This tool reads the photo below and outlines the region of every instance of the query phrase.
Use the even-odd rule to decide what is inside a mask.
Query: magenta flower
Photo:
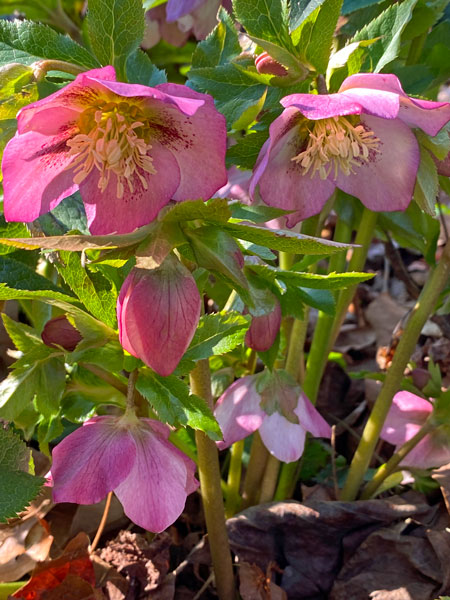
[[[395,395],[380,436],[384,440],[396,446],[396,450],[415,435],[427,420],[433,410],[433,404],[426,400],[407,391],[401,391]],[[424,469],[441,466],[450,462],[450,438],[442,430],[438,429],[425,436],[406,456],[399,465],[403,466],[420,468]]]
[[[287,217],[289,227],[319,212],[336,187],[360,199],[365,206],[376,211],[391,211],[404,210],[411,201],[420,159],[419,145],[410,128],[419,128],[433,137],[450,119],[450,103],[411,99],[404,92],[396,76],[380,74],[361,74],[348,77],[343,83],[338,93],[326,95],[304,94],[291,94],[280,101],[286,110],[270,125],[270,136],[262,148],[256,163],[250,189],[253,198],[258,189],[261,199],[267,204],[296,212]]]
[[[153,220],[160,209],[171,200],[208,199],[227,181],[224,160],[226,148],[226,119],[215,109],[212,97],[176,84],[162,84],[153,88],[141,85],[116,82],[114,67],[109,66],[83,73],[61,90],[22,109],[18,115],[18,132],[5,148],[2,165],[4,180],[4,210],[6,220],[29,222],[57,206],[61,200],[79,189],[85,206],[90,231],[95,234],[126,233]]]
[[[279,371],[272,374],[266,372],[262,374],[246,376],[234,382],[216,402],[215,415],[223,434],[223,441],[216,443],[221,450],[246,437],[257,430],[270,453],[283,462],[290,462],[298,460],[302,454],[307,430],[317,437],[330,437],[331,433],[330,427],[314,407],[298,386],[294,384],[284,372]]]
[[[132,414],[121,417],[103,416],[90,419],[56,446],[52,453],[53,462],[51,473],[54,502],[71,502],[79,504],[94,504],[103,499],[110,491],[114,491],[129,518],[138,525],[150,531],[159,532],[165,529],[176,520],[183,510],[187,495],[196,490],[199,482],[194,478],[195,466],[192,461],[168,441],[170,430],[166,425],[151,419],[139,419]]]
[[[172,256],[168,256],[161,266],[155,269],[133,268],[121,288],[117,303],[117,312],[120,342],[127,351],[141,360],[162,376],[167,376],[173,372],[190,343],[195,332],[200,317],[201,299],[195,280],[188,269]]]
[[[81,342],[82,338],[80,333],[69,321],[65,315],[60,315],[49,320],[45,325],[41,334],[41,338],[46,345],[52,347],[56,347],[60,346],[70,352],[74,351],[77,345]]]

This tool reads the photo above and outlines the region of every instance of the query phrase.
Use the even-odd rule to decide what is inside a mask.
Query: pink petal
[[[359,92],[363,88],[374,90],[381,90],[396,94],[400,97],[400,103],[399,118],[412,127],[416,127],[420,128],[428,134],[433,136],[437,134],[440,130],[450,119],[450,104],[445,102],[436,102],[425,100],[414,99],[407,96],[403,89],[397,77],[391,74],[357,74],[349,77],[342,83],[339,93],[357,88]]]
[[[96,77],[105,80],[115,80],[115,70],[111,65],[103,68],[90,70],[77,76],[75,80],[56,92],[47,97],[28,105],[18,112],[18,133],[24,133],[32,130],[53,135],[61,132],[61,128],[78,116],[86,107],[92,105],[98,95],[94,82]]]
[[[166,9],[167,21],[171,22],[175,21],[191,12],[206,3],[206,0],[168,0]]]
[[[103,498],[126,478],[135,461],[136,453],[135,445],[127,430],[117,426],[117,419],[113,417],[98,417],[86,421],[83,426],[73,432],[57,445],[52,454],[53,463],[51,471],[53,482],[53,497],[56,502],[71,502],[79,504],[92,504],[98,502]]]
[[[393,399],[393,402],[386,418],[380,437],[392,444],[397,445],[403,444],[414,436],[424,423],[433,409],[432,404],[426,400],[407,391],[397,392]]]
[[[300,425],[292,423],[280,414],[275,411],[273,414],[266,416],[259,430],[260,435],[263,442],[271,454],[273,454],[278,460],[289,463],[298,460],[303,452],[306,434],[305,429]]]
[[[256,389],[256,381],[254,376],[246,376],[234,382],[222,395],[218,400],[215,407],[214,413],[223,433],[223,442],[217,442],[218,449],[223,449],[228,447],[235,442],[243,439],[258,429],[266,416],[260,405],[261,398]]]
[[[400,465],[403,466],[414,467],[424,469],[441,466],[450,462],[450,447],[447,445],[440,445],[437,439],[435,439],[433,435],[427,435],[417,444],[409,454],[401,461]]]
[[[369,162],[354,167],[354,174],[346,175],[340,172],[335,183],[340,189],[360,199],[365,206],[375,211],[391,211],[404,210],[410,203],[414,189],[416,176],[420,160],[420,152],[416,138],[409,128],[400,119],[388,120],[364,115],[360,121],[369,127],[381,141],[379,147],[380,153],[372,153]]]
[[[124,194],[122,198],[117,198],[117,178],[114,173],[110,173],[110,181],[104,192],[99,189],[98,184],[100,172],[94,168],[88,177],[80,183],[80,191],[85,208],[90,232],[95,235],[115,233],[127,233],[154,220],[160,209],[170,201],[180,180],[180,174],[177,163],[171,152],[157,142],[152,144],[149,154],[152,158],[156,174],[150,174],[140,170],[146,181],[149,189],[145,189],[135,173],[132,183],[133,191],[131,192],[128,183],[124,179]]]
[[[187,494],[193,491],[194,473],[194,464],[154,429],[146,425],[132,431],[136,449],[136,458],[129,474],[115,490],[116,495],[122,504],[127,515],[134,523],[150,531],[161,532],[174,522],[184,509]]]
[[[322,437],[331,438],[331,428],[310,401],[305,394],[301,393],[298,400],[298,404],[294,411],[298,417],[301,425],[315,437]]]
[[[297,108],[291,107],[284,111],[270,126],[270,138],[261,149],[250,185],[250,195],[254,198],[257,185],[262,200],[268,205],[288,210],[297,211],[287,216],[287,223],[290,228],[300,221],[319,213],[322,208],[335,189],[335,185],[330,180],[321,180],[319,176],[311,178],[308,174],[303,176],[301,165],[291,160],[302,151],[300,136],[298,132],[298,124],[301,117]]]
[[[134,268],[125,281],[119,296],[117,306],[120,341],[125,349],[142,360],[160,375],[166,376],[172,373],[192,340],[200,316],[201,298],[194,279],[188,269],[170,255],[159,268],[152,270]]]
[[[352,90],[347,93],[339,93],[326,95],[304,94],[295,94],[285,97],[281,100],[281,104],[285,107],[296,107],[307,119],[316,120],[332,117],[364,113],[388,119],[393,119],[397,117],[399,108],[399,100],[398,95],[389,92],[360,89],[356,90]]]
[[[68,155],[68,149],[65,136],[59,136],[51,137],[30,131],[24,134],[18,134],[9,141],[4,151],[2,163],[4,194],[4,212],[6,220],[30,222],[57,206],[61,200],[75,192],[79,187],[73,183],[73,175],[71,171],[66,169],[74,157]]]
[[[199,199],[208,200],[220,188],[227,183],[227,174],[225,166],[226,145],[227,141],[225,117],[216,110],[212,96],[201,94],[184,86],[173,84],[161,84],[156,87],[175,100],[190,102],[202,102],[203,106],[190,116],[185,116],[168,108],[162,114],[165,120],[171,126],[160,132],[165,135],[158,140],[172,152],[178,163],[181,180],[173,199],[177,201]]]
[[[276,303],[272,311],[265,315],[257,317],[252,317],[251,325],[246,334],[245,339],[245,343],[248,347],[260,352],[267,351],[273,344],[278,334],[281,323],[281,307],[277,298]]]

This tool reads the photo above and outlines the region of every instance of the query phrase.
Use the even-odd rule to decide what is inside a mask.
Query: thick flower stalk
[[[6,220],[30,222],[57,206],[62,199],[79,190],[84,203],[90,231],[95,234],[127,233],[152,221],[169,200],[208,199],[227,181],[224,159],[226,148],[226,127],[224,117],[216,111],[211,97],[177,84],[161,84],[153,88],[141,85],[117,82],[113,66],[79,74],[74,81],[59,91],[22,109],[19,113],[17,134],[5,148],[2,165],[4,180],[4,211]]]
[[[153,269],[134,267],[122,286],[117,303],[117,315],[119,327],[119,338],[122,345],[130,354],[139,358],[159,374],[165,376],[173,372],[190,343],[194,334],[200,317],[201,305],[201,298],[195,281],[189,270],[173,256],[168,255],[160,267]]]
[[[283,370],[272,373],[266,372],[262,374],[246,376],[234,382],[216,402],[215,414],[223,433],[223,441],[217,443],[219,448],[223,449],[257,431],[269,452],[279,460],[285,462],[294,462],[302,455],[307,431],[318,437],[331,437],[330,427],[299,388]]]
[[[450,119],[450,103],[410,99],[403,90],[396,76],[380,74],[360,74],[348,77],[342,84],[338,93],[326,95],[294,94],[286,96],[281,102],[285,110],[270,126],[270,136],[262,148],[255,166],[250,188],[251,197],[259,195],[266,204],[294,211],[286,220],[290,227],[302,220],[319,213],[336,187],[360,199],[367,208],[376,211],[393,211],[404,210],[412,199],[420,158],[419,145],[411,128],[419,128],[433,137]]]
[[[423,427],[433,412],[433,403],[407,391],[402,391],[395,395],[380,435],[381,438],[396,446],[395,451],[397,452],[401,446],[413,438]],[[399,464],[404,467],[412,467],[424,469],[441,466],[450,462],[450,436],[440,428],[436,427],[422,439],[416,445],[402,460]]]
[[[157,532],[163,531],[178,518],[184,508],[187,495],[196,490],[199,484],[194,476],[195,464],[168,441],[170,430],[166,425],[151,419],[139,419],[131,412],[127,412],[123,417],[102,416],[90,419],[56,446],[53,451],[51,475],[54,502],[71,502],[79,504],[93,504],[103,499],[112,490],[121,502],[128,517],[136,524],[150,531]]]

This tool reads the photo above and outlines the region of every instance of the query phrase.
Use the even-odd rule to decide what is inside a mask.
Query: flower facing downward
[[[426,400],[407,391],[402,391],[395,395],[380,436],[384,440],[396,446],[396,450],[406,442],[415,436],[433,412],[433,404]],[[406,456],[399,465],[403,466],[420,468],[424,469],[441,466],[450,462],[450,437],[441,429],[436,429],[424,437]]]
[[[418,142],[410,128],[419,128],[433,137],[450,119],[450,103],[410,99],[404,92],[395,75],[373,74],[361,74],[348,77],[343,83],[338,93],[326,95],[296,94],[286,96],[281,102],[285,109],[270,127],[270,136],[259,153],[249,191],[253,198],[257,190],[266,204],[293,211],[287,218],[289,227],[319,212],[336,187],[360,199],[365,206],[374,211],[389,211],[404,210],[410,202],[413,194],[420,157]]]
[[[219,399],[215,408],[215,415],[223,434],[223,441],[216,443],[221,450],[258,430],[264,444],[275,457],[284,462],[296,461],[302,456],[307,431],[318,437],[330,437],[331,433],[330,427],[299,388],[286,373],[280,371],[272,373],[265,372],[261,374],[246,376],[234,382]]]
[[[122,286],[117,303],[117,313],[119,328],[119,338],[122,345],[130,354],[137,357],[163,377],[172,373],[189,345],[195,332],[200,317],[201,299],[196,283],[189,270],[170,254],[160,267],[155,269],[133,268]]]
[[[129,518],[138,525],[150,531],[157,532],[163,531],[178,518],[184,508],[187,495],[196,490],[199,482],[194,478],[195,464],[168,441],[169,427],[151,419],[138,419],[133,415],[126,415],[120,418],[107,416],[92,418],[58,444],[53,451],[51,475],[55,502],[71,502],[79,504],[93,504],[103,499],[110,491],[114,491]]]
[[[18,132],[5,148],[2,165],[4,180],[4,202],[5,218],[10,221],[31,221],[52,209],[63,199],[79,189],[85,206],[90,231],[95,234],[126,233],[150,222],[170,200],[207,199],[227,181],[224,161],[226,141],[225,118],[216,111],[212,98],[176,84],[162,84],[153,88],[141,85],[116,82],[113,66],[82,73],[71,83],[59,91],[22,109],[18,115]]]

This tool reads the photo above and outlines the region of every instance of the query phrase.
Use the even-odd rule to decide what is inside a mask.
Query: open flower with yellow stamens
[[[127,233],[152,221],[170,200],[209,199],[227,180],[224,160],[226,148],[226,120],[215,108],[211,97],[178,84],[161,84],[153,88],[141,85],[117,82],[113,66],[84,72],[61,90],[22,109],[18,115],[18,132],[5,148],[2,165],[4,180],[4,211],[6,220],[29,222],[52,209],[63,199],[79,189],[85,206],[90,232],[96,234]]]
[[[320,211],[336,187],[360,199],[365,206],[375,211],[390,211],[405,210],[412,198],[420,157],[418,142],[411,128],[419,128],[433,137],[450,119],[450,103],[410,99],[403,90],[396,76],[380,74],[361,74],[348,77],[343,83],[338,93],[326,95],[296,94],[287,96],[280,101],[286,110],[270,125],[270,135],[260,152],[251,181],[250,192],[254,199],[258,191],[261,198],[268,205],[295,211],[286,218],[290,227]]]

